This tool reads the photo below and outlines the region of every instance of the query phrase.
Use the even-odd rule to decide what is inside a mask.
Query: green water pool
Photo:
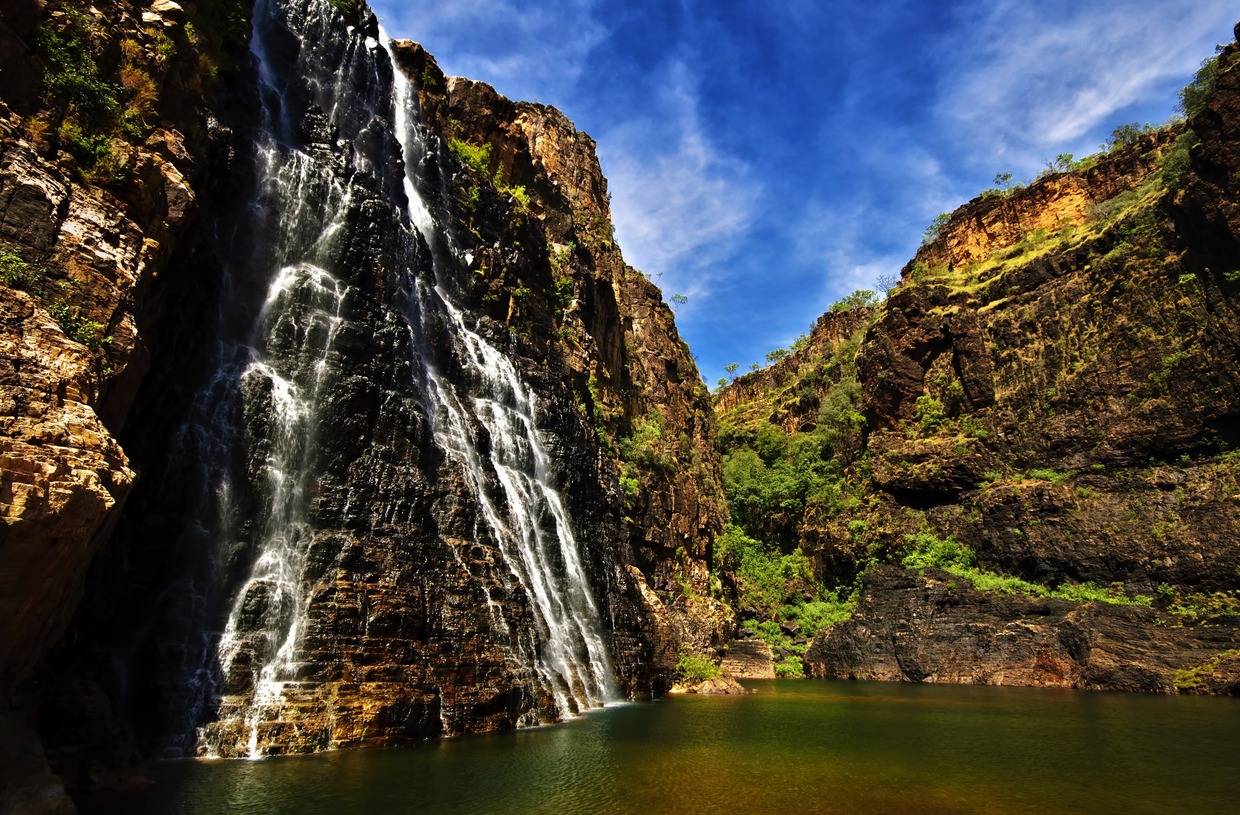
[[[771,813],[908,814],[1027,813],[1031,815],[1240,812],[1240,699],[1090,693],[1061,690],[788,680],[746,683],[757,692],[745,697],[685,697],[611,707],[555,727],[424,744],[398,749],[341,752],[255,761],[185,761],[156,764],[147,770],[157,784],[108,812],[191,815],[383,815],[387,813],[484,814]]]

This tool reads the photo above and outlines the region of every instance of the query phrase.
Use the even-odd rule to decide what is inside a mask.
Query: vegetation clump
[[[809,641],[818,632],[850,617],[856,603],[856,591],[841,596],[840,590],[828,590],[817,580],[805,555],[798,549],[788,554],[748,536],[737,526],[729,524],[714,544],[715,568],[733,575],[736,586],[736,601],[753,632],[770,645],[778,660],[775,669],[778,676],[803,676],[801,660]]]
[[[700,654],[695,654],[682,650],[675,668],[675,676],[677,684],[688,686],[696,685],[719,676],[721,671],[718,665],[707,656]]]
[[[856,602],[856,574],[817,575],[801,545],[806,527],[839,522],[860,505],[859,494],[864,491],[863,431],[865,425],[855,359],[865,332],[864,326],[845,341],[830,347],[814,347],[806,339],[797,346],[796,368],[779,389],[720,417],[718,441],[723,464],[724,487],[733,520],[714,544],[714,570],[726,579],[734,605],[747,629],[773,646],[778,676],[802,676],[802,657],[810,640],[822,630],[850,616]],[[792,432],[769,420],[772,414],[804,404],[816,404],[811,420]],[[862,292],[848,298],[851,309],[872,304],[873,292]],[[860,536],[865,523],[849,529]]]
[[[462,162],[484,178],[488,178],[497,190],[515,200],[520,212],[527,212],[531,199],[525,187],[518,185],[509,185],[504,182],[502,167],[497,167],[492,175],[490,169],[492,162],[492,148],[489,143],[475,144],[452,136],[448,141],[449,150]],[[475,201],[477,197],[477,189],[470,190],[470,200]]]
[[[37,270],[35,266],[27,261],[23,254],[15,247],[6,243],[0,243],[0,283],[10,288],[24,290],[28,290],[36,283],[37,275]]]
[[[922,238],[922,246],[926,245],[938,239],[949,222],[951,217],[951,213],[944,212],[936,215],[923,231]]]
[[[1074,602],[1095,602],[1119,605],[1151,606],[1153,597],[1143,595],[1127,595],[1121,585],[1102,587],[1092,583],[1064,584],[1054,588],[1031,582],[1018,577],[999,574],[979,567],[976,554],[970,548],[959,543],[952,537],[941,538],[928,531],[906,535],[908,547],[902,561],[903,567],[914,570],[936,568],[967,579],[979,590],[1066,600]]]
[[[1178,96],[1177,108],[1185,117],[1192,118],[1202,111],[1213,92],[1218,79],[1236,60],[1235,53],[1224,59],[1225,47],[1219,44],[1214,55],[1204,60],[1189,84],[1179,91]]]
[[[1175,676],[1175,684],[1178,690],[1185,692],[1190,692],[1205,689],[1208,683],[1208,679],[1223,662],[1229,659],[1240,658],[1240,649],[1231,649],[1220,653],[1199,664],[1178,669]]]

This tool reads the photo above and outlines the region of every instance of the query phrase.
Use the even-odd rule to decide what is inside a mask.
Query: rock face
[[[103,691],[90,680],[62,686],[49,675],[44,659],[59,648],[86,591],[89,567],[106,547],[136,476],[132,460],[118,439],[149,360],[148,331],[159,313],[162,282],[196,270],[198,200],[212,166],[212,137],[205,112],[202,71],[225,41],[213,13],[149,10],[127,2],[48,4],[15,0],[7,5],[0,26],[0,70],[6,77],[0,108],[0,474],[0,694],[2,739],[22,760],[0,762],[6,806],[72,809],[57,781],[8,788],[10,770],[30,780],[44,754],[32,730],[43,702],[72,708],[74,696],[89,706]],[[46,751],[53,767],[72,783],[80,780],[57,751]],[[185,25],[192,20],[199,32],[191,38]],[[73,97],[86,83],[92,92]],[[47,699],[63,690],[67,699]]]
[[[818,639],[806,654],[805,665],[810,676],[838,679],[1057,687],[1148,692],[1177,692],[1177,672],[1188,666],[1198,665],[1236,644],[1240,634],[1234,626],[1164,628],[1154,609],[1098,603],[1082,605],[1073,602],[978,591],[966,580],[943,571],[929,569],[920,575],[885,564],[866,573],[860,603],[852,619],[833,628],[829,635]]]
[[[819,380],[828,360],[858,332],[866,327],[871,316],[869,307],[827,312],[818,319],[808,335],[803,348],[795,350],[774,364],[736,379],[717,394],[714,403],[715,412],[741,423],[749,419],[760,419],[791,433],[812,428],[816,424],[823,395],[828,392],[835,379]]]
[[[776,676],[774,668],[774,657],[771,646],[763,640],[751,639],[736,640],[729,644],[728,652],[720,664],[720,669],[725,675],[743,679],[774,679]]]
[[[119,101],[100,119],[36,89],[13,86],[1,111],[0,228],[5,278],[0,289],[0,398],[4,398],[0,652],[6,744],[30,743],[36,718],[51,768],[77,791],[122,784],[135,758],[126,727],[146,756],[209,752],[229,756],[372,745],[554,720],[608,695],[641,696],[666,692],[681,643],[718,646],[730,633],[730,617],[706,595],[709,544],[724,516],[708,396],[657,288],[625,263],[611,237],[606,190],[591,141],[555,109],[507,101],[485,85],[445,77],[415,43],[376,48],[377,24],[367,8],[307,0],[273,5],[258,25],[263,73],[246,56],[242,4],[136,6],[125,2],[55,8],[19,3],[2,31],[5,76],[50,76],[61,53],[39,42],[86,50]],[[562,621],[594,620],[570,637],[572,671],[555,676],[548,650]],[[77,130],[113,127],[106,153],[87,154]],[[422,118],[401,112],[396,69],[407,77]]]
[[[726,423],[760,420],[788,431],[810,427],[817,417],[795,405],[827,405],[842,394],[840,383],[822,373],[855,363],[864,451],[848,460],[848,500],[797,520],[798,540],[826,580],[847,586],[873,559],[893,565],[867,571],[855,617],[821,634],[804,661],[816,675],[1154,690],[1227,689],[1227,659],[1219,661],[1217,686],[1177,682],[1177,673],[1235,648],[1240,526],[1240,381],[1235,361],[1240,353],[1240,227],[1236,207],[1240,130],[1240,57],[1235,44],[1221,54],[1215,92],[1187,123],[1136,138],[1070,172],[1051,174],[1022,189],[980,197],[953,213],[934,240],[923,246],[854,346],[817,342],[761,374],[762,388],[739,379],[716,399]],[[975,554],[974,570],[1023,579],[1048,591],[1088,584],[1110,588],[1137,605],[1114,606],[978,592],[961,576],[897,570],[909,549],[941,544]],[[807,354],[827,361],[812,369],[803,364]]]
[[[726,675],[722,675],[691,685],[685,686],[677,685],[672,688],[671,693],[680,694],[721,695],[746,695],[752,692],[741,685],[736,678]]]
[[[574,396],[590,418],[606,457],[620,459],[629,540],[644,576],[664,598],[690,612],[678,584],[685,578],[697,593],[704,593],[707,581],[707,548],[726,514],[714,444],[714,423],[709,397],[686,345],[678,337],[671,312],[660,292],[643,274],[626,265],[612,238],[606,179],[601,174],[592,140],[553,107],[504,99],[486,84],[444,76],[430,55],[416,43],[403,43],[397,53],[407,73],[415,79],[426,124],[442,141],[484,152],[468,184],[481,177],[497,182],[501,192],[519,189],[529,202],[521,205],[539,227],[534,234],[518,235],[509,224],[487,223],[475,212],[464,217],[476,234],[464,247],[476,257],[475,293],[479,307],[531,339],[540,352],[561,359]],[[715,636],[701,614],[689,613],[685,620],[704,637]],[[496,242],[502,247],[519,244],[526,248],[519,254],[492,249]],[[523,300],[512,293],[529,291]]]

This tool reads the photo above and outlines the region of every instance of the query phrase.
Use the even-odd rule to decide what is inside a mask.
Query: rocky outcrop
[[[163,282],[196,267],[187,257],[198,238],[198,204],[212,165],[203,71],[226,52],[215,10],[188,13],[175,3],[41,3],[13,0],[0,23],[0,69],[6,77],[0,115],[0,513],[0,700],[19,739],[34,740],[30,727],[44,698],[28,685],[49,655],[59,648],[86,591],[89,568],[105,548],[136,476],[133,462],[119,440],[138,385],[149,368],[149,346]],[[45,673],[37,686],[85,699],[102,692],[97,685],[67,688]],[[54,807],[48,787],[33,793],[40,806]],[[43,750],[21,748],[26,763],[42,758]]]
[[[749,638],[735,640],[729,644],[727,653],[720,663],[720,669],[725,675],[743,679],[774,679],[776,676],[774,668],[774,656],[771,646],[763,640]]]
[[[727,675],[721,675],[690,685],[675,685],[669,693],[678,694],[717,695],[746,695],[753,692],[746,688],[734,677]]]
[[[805,507],[795,538],[825,581],[847,592],[858,572],[867,572],[855,618],[818,636],[805,663],[821,676],[1185,691],[1176,673],[1237,647],[1233,616],[1240,563],[1240,483],[1237,478],[1240,413],[1240,313],[1237,309],[1240,234],[1236,211],[1240,131],[1240,50],[1233,44],[1220,55],[1217,82],[1205,106],[1186,122],[1127,140],[1070,172],[1051,173],[1024,188],[990,192],[958,209],[916,255],[855,346],[810,342],[833,371],[853,364],[861,423],[858,446],[832,452],[844,476],[825,511]],[[786,360],[756,389],[735,382],[718,397],[742,444],[762,438],[762,421],[787,433],[809,430],[782,393],[816,405],[847,404],[842,385]],[[978,592],[967,574],[1018,577],[1046,593],[1089,583],[1128,597],[1129,604],[1113,605]],[[954,575],[900,571],[910,549],[963,546],[976,563]],[[1190,688],[1228,690],[1227,659],[1219,659],[1219,681]],[[1089,648],[1073,637],[1086,631]]]
[[[1029,186],[1008,190],[994,190],[953,211],[934,237],[921,247],[905,271],[920,263],[928,267],[962,267],[984,260],[997,251],[1016,245],[1037,229],[1056,234],[1066,226],[1083,224],[1092,218],[1091,210],[1099,204],[1137,187],[1149,174],[1158,170],[1162,159],[1184,130],[1180,124],[1139,136],[1130,147],[1098,163],[1088,160],[1086,169],[1048,173]]]
[[[974,244],[972,209],[999,206],[987,199],[958,210],[941,238],[923,248],[865,339],[857,362],[865,398],[875,487],[927,511],[940,528],[975,547],[986,566],[1052,584],[1067,580],[1122,582],[1133,591],[1151,592],[1161,583],[1206,592],[1234,589],[1237,523],[1233,463],[1240,393],[1233,362],[1240,351],[1240,325],[1233,284],[1215,270],[1240,262],[1238,233],[1223,228],[1235,190],[1213,189],[1218,204],[1208,208],[1199,201],[1218,170],[1204,155],[1225,156],[1236,135],[1212,130],[1236,97],[1234,69],[1222,75],[1212,104],[1181,133],[1154,134],[1072,177],[1052,176],[1007,197],[1032,230],[1065,187],[1087,191],[1107,205],[1087,215],[1062,216],[1061,236],[1043,245],[992,243],[987,261],[960,256],[955,268],[934,265],[948,248]],[[1190,166],[1180,179],[1170,175],[1179,161]]]
[[[823,397],[839,377],[830,375],[828,362],[858,332],[867,327],[873,309],[863,307],[827,312],[817,320],[802,345],[767,367],[738,377],[716,394],[713,405],[716,413],[725,420],[743,424],[764,420],[790,433],[814,429]]]
[[[1177,692],[1177,672],[1203,662],[1231,647],[1240,636],[1235,626],[1173,627],[1150,608],[1093,603],[1082,605],[1067,601],[979,591],[963,578],[931,568],[919,574],[890,566],[879,566],[866,573],[859,605],[851,620],[839,624],[815,641],[805,656],[806,669],[811,676],[839,679],[1058,687],[1149,692]]]

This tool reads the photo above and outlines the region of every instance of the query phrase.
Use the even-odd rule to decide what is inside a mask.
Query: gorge
[[[780,675],[1235,695],[1240,685],[1239,279],[1240,87],[1235,43],[1218,55],[1206,97],[1184,123],[1127,138],[1088,163],[965,204],[923,245],[885,301],[863,296],[827,313],[792,354],[709,395],[658,286],[625,263],[612,234],[607,188],[591,140],[553,107],[507,100],[488,85],[446,75],[419,44],[389,39],[365,4],[331,0],[263,0],[212,4],[14,0],[0,30],[7,86],[0,110],[0,384],[3,406],[0,571],[0,781],[5,811],[72,812],[68,798],[134,785],[141,760],[195,756],[249,758],[401,743],[555,723],[620,700],[654,698],[727,655],[736,639],[763,641]]]

